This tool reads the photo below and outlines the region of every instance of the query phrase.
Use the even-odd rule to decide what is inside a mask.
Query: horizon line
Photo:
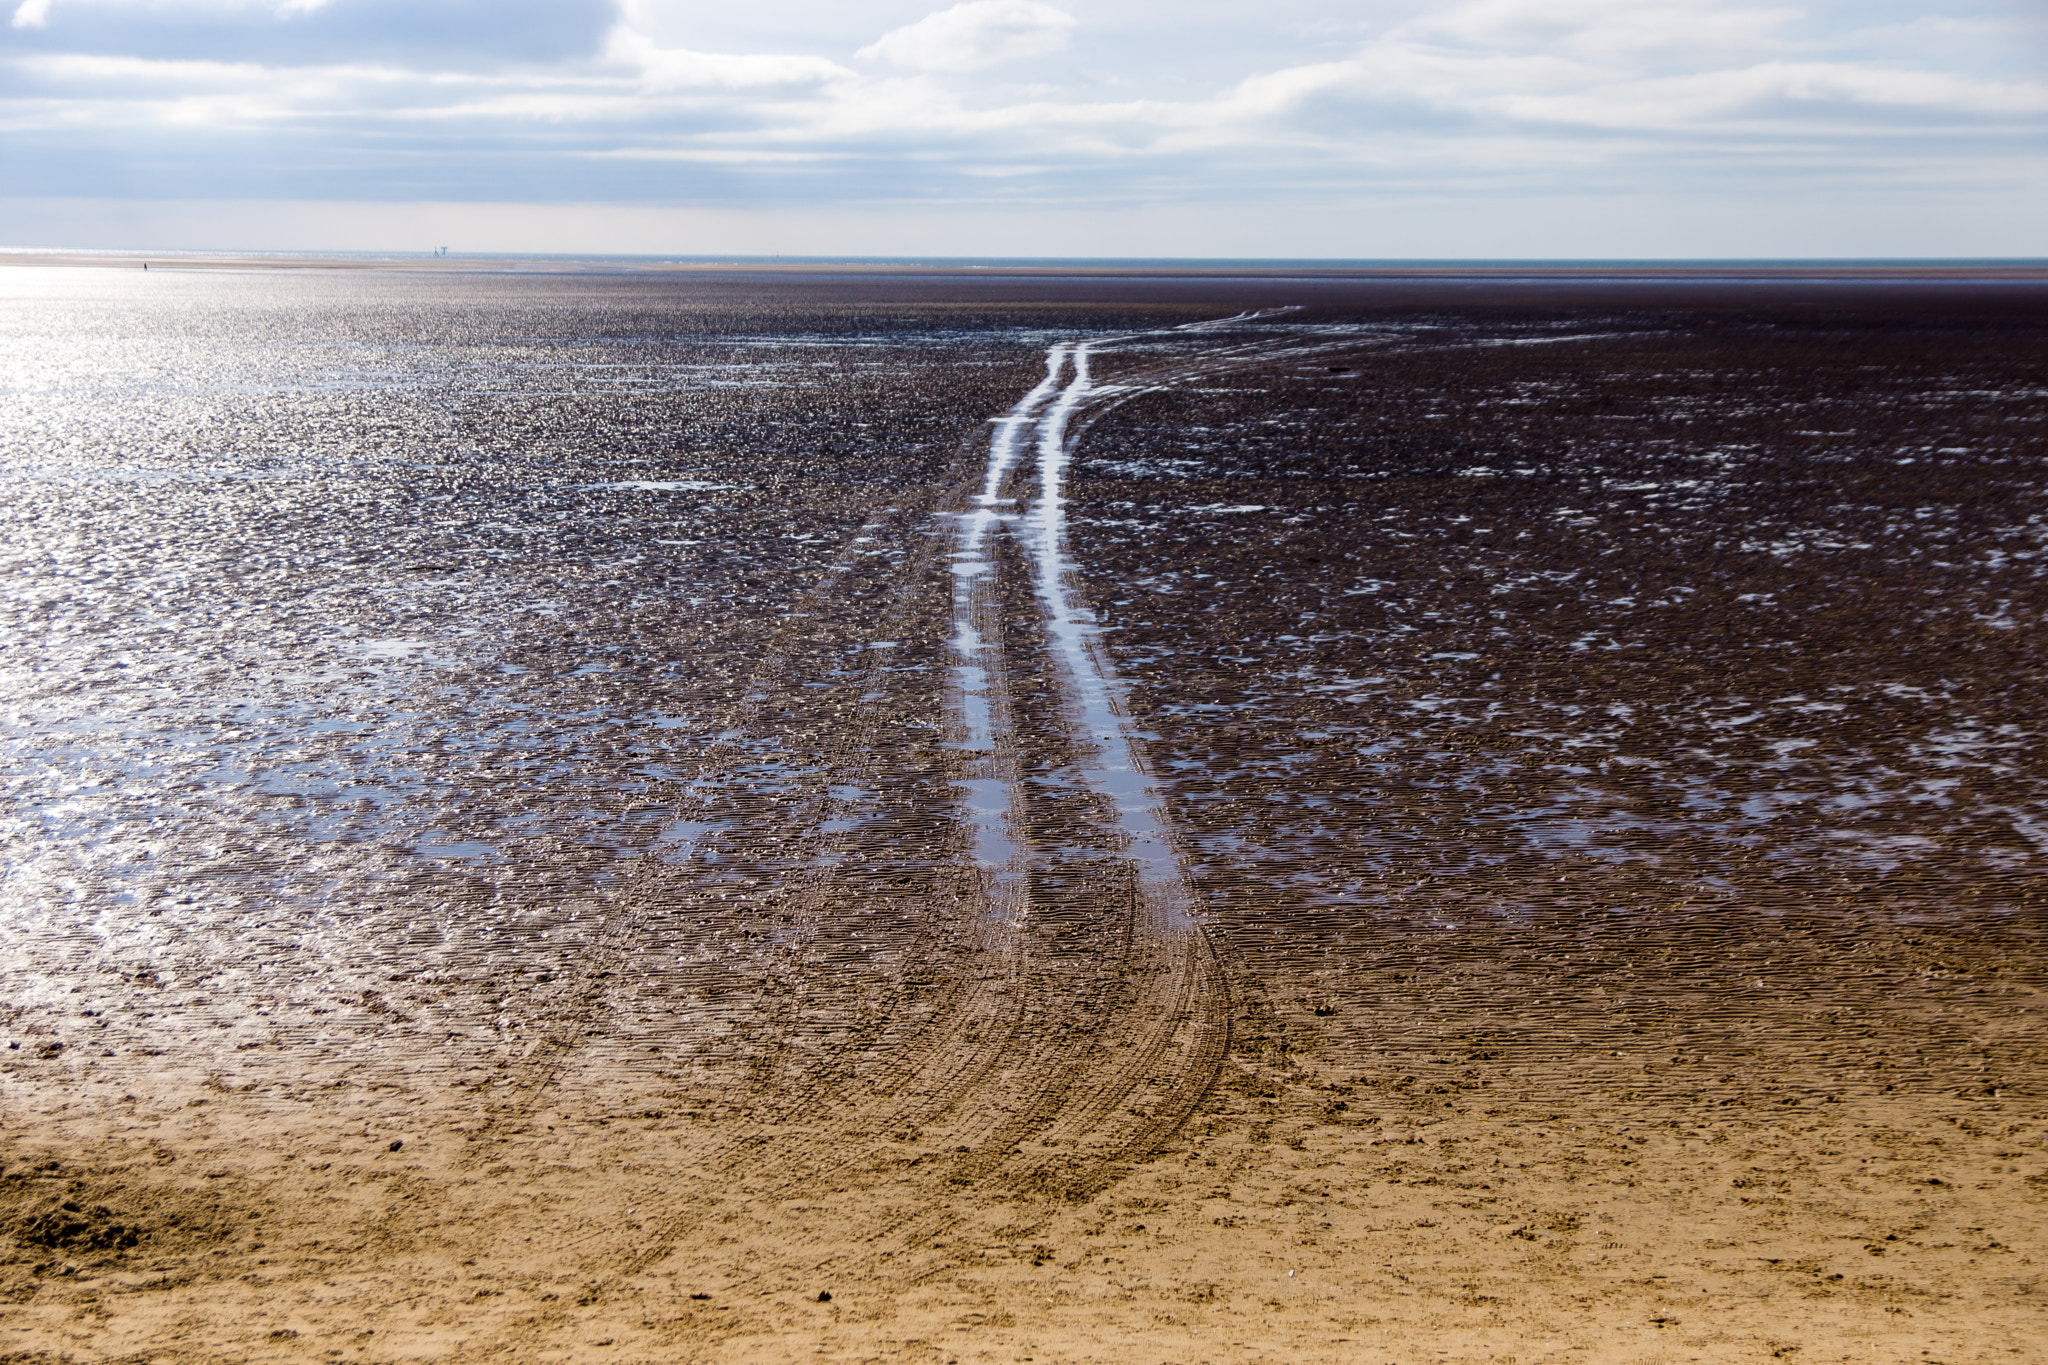
[[[1254,274],[1309,272],[1328,278],[1454,274],[1471,277],[1510,275],[1710,277],[1749,274],[1778,278],[1844,278],[2048,279],[2048,257],[1795,257],[1437,257],[981,256],[928,254],[764,255],[738,253],[464,252],[447,247],[398,250],[219,248],[74,248],[39,246],[0,246],[0,266],[138,266],[157,260],[170,267],[243,269],[332,267],[361,269],[382,267],[476,273],[553,267],[720,273],[749,271],[831,273],[858,270],[974,275],[1067,273],[1106,274]]]

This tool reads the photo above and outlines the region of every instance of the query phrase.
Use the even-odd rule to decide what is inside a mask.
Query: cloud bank
[[[1073,15],[1035,0],[970,0],[891,31],[857,53],[858,57],[880,59],[898,68],[924,72],[961,73],[1050,54],[1064,46],[1076,21]]]
[[[1489,0],[1444,4],[1272,1],[1257,7],[1119,0],[972,0],[946,7],[760,0],[741,13],[707,18],[702,4],[643,0],[20,0],[0,34],[0,133],[11,195],[21,199],[609,204],[727,211],[1006,208],[1024,211],[1200,211],[1257,200],[1336,212],[1391,201],[1669,195],[1753,201],[1761,212],[1829,187],[1846,205],[1939,198],[1978,205],[2042,182],[2048,127],[2048,19],[2026,3],[1777,5],[1723,0]]]

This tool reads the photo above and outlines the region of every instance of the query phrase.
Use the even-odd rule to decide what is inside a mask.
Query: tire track
[[[928,1157],[893,1208],[863,1206],[810,1243],[815,1257],[789,1257],[786,1244],[728,1282],[728,1290],[826,1271],[842,1275],[929,1252],[973,1208],[995,1201],[1089,1199],[1172,1140],[1214,1085],[1231,1042],[1231,995],[1221,961],[1193,913],[1193,899],[1109,663],[1090,634],[1064,545],[1064,478],[1077,418],[1131,396],[1275,353],[1272,342],[1216,348],[1098,388],[1087,367],[1097,342],[1050,347],[1045,379],[996,423],[979,479],[961,478],[951,551],[953,676],[950,781],[955,865],[974,869],[949,985],[924,1022],[893,1041],[886,1026],[859,1040],[878,1054],[864,1067],[854,1051],[795,1071],[780,1052],[807,1027],[802,985],[824,969],[816,953],[787,961],[778,1018],[752,1035],[757,1047],[738,1133],[690,1156],[706,1194],[683,1199],[606,1266],[585,1297],[597,1302],[658,1267],[697,1230],[743,1203],[764,1213],[798,1196],[852,1182],[906,1141]],[[816,798],[838,776],[883,784],[886,768],[859,724],[810,781],[813,797],[779,812],[795,852],[758,866],[777,880],[772,903],[819,926],[841,915],[850,887],[843,851],[862,842],[858,832],[819,833],[830,803]],[[614,945],[644,931],[667,875],[651,868],[608,925]],[[766,660],[732,729],[759,733],[790,681]],[[529,1082],[524,1114],[555,1084],[578,1041],[573,1035]],[[563,1034],[588,1026],[610,991],[594,972]],[[892,586],[907,601],[936,561],[907,554]],[[806,596],[804,610],[824,611],[844,573],[828,575]],[[945,954],[937,926],[922,926],[934,968]],[[743,1193],[726,1193],[766,1169],[776,1177]],[[718,837],[726,849],[749,842],[736,824]],[[1030,516],[1010,512],[1030,492]],[[717,790],[700,778],[693,795]]]
[[[1002,969],[980,972],[959,1013],[939,1030],[926,1065],[888,1089],[904,1098],[885,1112],[884,1127],[942,1128],[934,1137],[957,1153],[944,1172],[947,1189],[1076,1196],[1113,1185],[1120,1167],[1150,1155],[1177,1133],[1214,1083],[1230,1040],[1230,995],[1212,944],[1194,923],[1176,855],[1157,842],[1144,851],[1172,880],[1135,874],[1125,827],[1121,843],[1069,867],[1060,812],[1033,812],[1017,733],[1020,677],[1010,647],[986,647],[991,619],[1018,620],[1033,598],[1045,602],[1048,575],[1003,574],[980,560],[991,532],[1006,525],[994,509],[1009,503],[1023,436],[1036,438],[1041,505],[1057,505],[1058,487],[1045,488],[1047,456],[1064,448],[1068,421],[1092,388],[1083,369],[1056,395],[1051,386],[1081,348],[1061,345],[1049,351],[1047,378],[998,423],[981,492],[962,516],[955,570],[960,729],[988,748],[962,765],[975,846],[991,891],[985,911]],[[1065,729],[1069,768],[1100,742],[1071,732],[1103,717],[1076,706],[1074,692],[1093,682],[1087,701],[1101,711],[1111,676],[1099,656],[1085,659],[1086,682],[1075,676],[1076,656],[1053,657],[1040,640],[1041,671],[1057,692],[1055,714],[1036,718],[1042,730]],[[933,1208],[890,1220],[861,1239],[864,1261],[929,1241],[956,1220],[937,1191]],[[777,1186],[777,1193],[806,1187],[860,1162],[862,1155],[843,1155]],[[972,784],[994,780],[1012,788],[1003,806],[974,805]],[[1063,905],[1050,904],[1038,883],[1071,873],[1078,883]],[[1170,382],[1210,372],[1233,352],[1160,378]],[[1059,944],[1042,942],[1048,927],[1079,943],[1063,968]],[[1034,1138],[1087,1149],[1083,1154],[1022,1150]],[[631,1269],[646,1269],[666,1253],[650,1245]],[[1117,1051],[1123,1059],[1105,1070],[1097,1059]],[[1125,1113],[1134,1095],[1144,1099],[1140,1114]]]
[[[997,815],[1018,828],[977,829],[976,849],[1007,848],[1013,861],[987,870],[1022,889],[1013,919],[993,897],[990,917],[1010,932],[1009,963],[999,1045],[977,1047],[969,1066],[941,1051],[934,1058],[954,1083],[913,1094],[897,1115],[916,1114],[921,1127],[952,1113],[938,1140],[957,1154],[920,1202],[822,1250],[803,1273],[851,1275],[926,1248],[961,1224],[962,1208],[995,1199],[1087,1199],[1173,1139],[1212,1087],[1230,1046],[1232,997],[1212,943],[1194,920],[1177,855],[1151,832],[1150,877],[1133,857],[1129,809],[1119,808],[1120,835],[1103,848],[1078,849],[1071,814],[1030,795],[1024,742],[1054,740],[1058,761],[1037,766],[1100,789],[1101,740],[1087,731],[1114,686],[1105,660],[1047,648],[1046,611],[1014,641],[985,627],[992,618],[1027,623],[1060,575],[1032,574],[1012,548],[1008,566],[983,562],[984,538],[1015,462],[1015,428],[1026,422],[1038,428],[1040,507],[1057,506],[1058,484],[1047,481],[1046,456],[1065,445],[1066,423],[1090,387],[1079,364],[1063,405],[1047,398],[1043,384],[1000,421],[991,445],[990,475],[965,522],[956,576],[955,634],[964,731],[987,742],[990,754],[964,767],[970,821]],[[972,799],[993,765],[1015,788],[1001,809]],[[1051,711],[1024,717],[1026,680],[1050,684]],[[1050,379],[1079,348],[1054,347],[1047,358]],[[809,1188],[829,1172],[813,1171],[774,1192]],[[1115,723],[1128,756],[1137,753],[1118,708]],[[973,713],[975,683],[984,685],[985,711]],[[1173,377],[1214,371],[1214,357]],[[1036,669],[1019,670],[1018,653],[1036,654]],[[1046,883],[1070,880],[1075,884],[1049,895]],[[659,1255],[638,1257],[637,1271],[652,1267]],[[1099,1058],[1121,1052],[1122,1060],[1105,1068]],[[765,1268],[744,1285],[778,1273]],[[1074,696],[1092,680],[1095,695]],[[1149,783],[1136,762],[1128,771]]]
[[[866,544],[894,522],[900,532],[918,518],[893,507],[872,517],[853,535],[824,575],[787,612],[745,693],[724,721],[725,744],[707,753],[675,808],[676,816],[723,831],[711,836],[735,862],[751,851],[765,880],[781,880],[776,901],[800,908],[820,903],[845,887],[820,871],[826,859],[812,831],[823,821],[822,794],[834,774],[822,763],[805,801],[783,809],[772,827],[798,833],[795,858],[763,857],[767,846],[790,842],[789,834],[743,829],[728,796],[752,743],[774,730],[768,714],[786,705],[805,622],[844,614],[834,607]],[[653,916],[676,905],[678,876],[658,860],[645,858],[603,912],[597,943],[584,962],[566,1004],[555,1006],[553,1027],[530,1049],[518,1075],[503,1085],[520,1098],[488,1119],[479,1137],[530,1116],[560,1077],[568,1059],[584,1047],[634,943],[645,937]],[[953,568],[956,591],[954,649],[966,653],[975,635],[972,559],[1000,518],[1025,445],[1036,444],[1042,483],[1047,455],[1063,448],[1067,421],[1094,391],[1082,368],[1088,352],[1110,343],[1052,346],[1044,379],[997,423],[980,489],[961,521]],[[1023,914],[1020,869],[988,856],[990,847],[1008,842],[985,816],[974,820],[976,862],[983,865],[988,920]],[[1275,346],[1253,342],[1169,367],[1140,386],[1120,384],[1100,391],[1115,402],[1260,358],[1273,359]],[[999,660],[982,659],[981,668],[995,670],[994,680],[961,680],[963,724],[970,748],[1007,712]],[[892,608],[879,623],[884,633],[899,634],[909,620],[904,600],[929,573],[935,548],[928,538],[903,560],[885,590]],[[962,783],[1008,786],[1012,795],[1002,819],[1014,813],[1019,782],[1014,743],[996,744],[981,773]],[[876,750],[858,738],[832,746],[824,756],[872,772]],[[786,1090],[764,1113],[787,1118],[818,1098],[814,1086],[800,1085]],[[1099,709],[1107,664],[1093,649],[1077,675]],[[776,1071],[756,1066],[753,1090],[764,1098],[774,1085]],[[765,1032],[777,1040],[787,1037],[795,1021],[784,1012]],[[872,692],[874,664],[856,681],[833,691]],[[1173,854],[1155,845],[1146,851],[1154,864],[1174,864]],[[1232,318],[1180,330],[1214,330],[1248,319]],[[1075,365],[1075,380],[1061,389],[1058,376],[1067,364]],[[1050,601],[1041,564],[1039,597]],[[873,731],[874,707],[862,713]],[[959,611],[964,587],[970,607]],[[798,726],[783,725],[785,740]]]
[[[1130,839],[1069,866],[1058,811],[1038,812],[1018,776],[1003,811],[1024,829],[977,829],[976,849],[1012,848],[1013,865],[989,868],[997,885],[1012,880],[1024,889],[1015,920],[1000,916],[1001,900],[991,902],[992,919],[1014,929],[1005,988],[983,996],[1009,995],[998,1047],[979,1046],[968,1065],[941,1051],[934,1058],[954,1082],[913,1095],[896,1113],[925,1125],[958,1110],[942,1137],[958,1153],[924,1207],[892,1218],[857,1240],[864,1249],[853,1263],[832,1252],[807,1268],[834,1266],[842,1273],[929,1243],[959,1221],[954,1205],[969,1194],[1086,1197],[1120,1179],[1121,1167],[1150,1155],[1176,1134],[1212,1086],[1230,1043],[1230,995],[1212,945],[1188,913],[1184,882],[1148,886],[1127,855]],[[1088,388],[1079,369],[1062,411],[1040,386],[1000,422],[991,446],[990,475],[964,523],[954,637],[961,650],[963,730],[987,740],[992,754],[968,766],[963,788],[986,779],[990,762],[1021,776],[1015,690],[1021,681],[1006,648],[984,649],[989,618],[1017,619],[1035,587],[979,561],[990,508],[1013,500],[1002,496],[1019,425],[1036,425],[1040,453],[1064,443],[1065,421]],[[1059,693],[1054,715],[1033,718],[1042,731],[1072,731],[1074,676],[1058,677],[1059,660],[1045,657],[1040,670]],[[1070,875],[1079,883],[1069,895],[1049,898],[1036,889],[1043,880]],[[1083,760],[1090,742],[1067,734],[1067,766]],[[1048,377],[1057,377],[1072,350],[1056,346],[1048,355]],[[1049,927],[1057,938],[1078,939],[1079,953],[1042,941]],[[986,821],[997,808],[969,799],[970,818]],[[988,706],[978,717],[971,710],[977,681]],[[1125,1059],[1105,1070],[1097,1059],[1116,1051]],[[1106,664],[1090,660],[1094,678],[1104,679]],[[1136,1114],[1125,1113],[1134,1095],[1145,1101]],[[1079,1154],[1045,1149],[1086,1144]]]

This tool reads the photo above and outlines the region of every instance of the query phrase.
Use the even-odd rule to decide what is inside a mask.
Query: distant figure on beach
[[[149,269],[148,263],[144,262],[141,267],[146,271]]]

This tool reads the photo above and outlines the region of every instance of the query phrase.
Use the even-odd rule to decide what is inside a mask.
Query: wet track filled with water
[[[2048,537],[2048,337],[2039,285],[546,275],[20,270],[0,276],[0,849],[0,1359],[665,1359],[1122,1357],[1114,1341],[1161,1330],[1182,1359],[1351,1358],[1347,1345],[1433,1331],[1447,1359],[1540,1359],[1524,1309],[1575,1359],[1664,1359],[1574,1331],[1613,1310],[1706,1359],[1780,1359],[1799,1321],[1867,1337],[1865,1359],[2008,1359],[2041,1331],[2032,1266],[2048,1172],[2041,1017],[2048,780],[2040,715]],[[1784,1278],[1769,1311],[1736,1261]],[[1267,1269],[1323,1296],[1272,1299]]]

